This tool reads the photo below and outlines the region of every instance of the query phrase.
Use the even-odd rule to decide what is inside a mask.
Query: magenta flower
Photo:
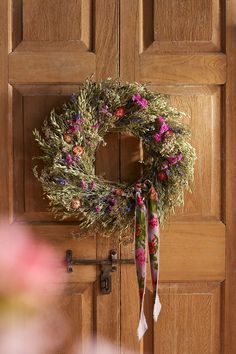
[[[169,159],[168,160],[170,164],[176,164],[178,161],[177,156],[171,156],[167,158]]]
[[[165,118],[161,116],[159,116],[159,121],[161,124],[165,122]]]
[[[101,210],[102,209],[98,206],[96,207],[95,208],[96,213],[99,213]]]
[[[142,248],[137,248],[135,252],[135,254],[136,262],[141,265],[144,265],[145,263],[145,250]]]
[[[67,154],[66,157],[66,161],[68,165],[74,164],[73,163],[73,157],[69,154]]]
[[[161,134],[161,135],[170,129],[169,125],[164,122],[163,122],[160,129],[159,134]]]
[[[77,134],[80,129],[80,126],[78,124],[74,124],[74,125],[69,127],[67,131],[68,134]]]
[[[175,164],[179,161],[181,161],[183,157],[182,153],[177,154],[179,155],[173,156],[168,157],[168,159],[169,163],[174,164]]]
[[[144,98],[142,98],[140,94],[136,94],[132,96],[133,103],[134,102],[136,102],[140,107],[145,108],[148,106],[148,101]]]
[[[179,153],[177,156],[178,161],[181,161],[183,157],[182,153]]]
[[[160,142],[161,140],[161,135],[157,133],[153,136],[153,137],[156,142]]]
[[[158,226],[158,219],[156,217],[152,217],[152,218],[148,220],[148,224],[150,225],[151,229],[156,228],[154,227]]]

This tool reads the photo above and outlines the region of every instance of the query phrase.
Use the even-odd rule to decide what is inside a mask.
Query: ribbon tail
[[[156,293],[155,301],[154,306],[153,313],[153,317],[154,321],[157,321],[158,318],[161,310],[161,305],[158,293]]]
[[[153,314],[153,318],[156,322],[161,310],[161,305],[158,293],[159,271],[159,267],[160,261],[159,263],[160,247],[160,232],[158,216],[158,197],[155,189],[152,185],[149,192],[148,203],[148,240],[149,252],[151,272],[153,288],[153,292],[155,297],[154,301]]]
[[[147,324],[144,312],[144,301],[146,285],[146,260],[147,254],[146,256],[147,244],[147,224],[146,220],[147,210],[140,192],[136,192],[136,199],[135,222],[135,259],[137,276],[139,289],[140,303],[140,314],[138,327],[137,332],[138,339],[141,340],[148,327]]]
[[[145,316],[143,307],[141,310],[139,322],[138,328],[137,330],[138,340],[141,340],[143,336],[148,328],[148,327]]]

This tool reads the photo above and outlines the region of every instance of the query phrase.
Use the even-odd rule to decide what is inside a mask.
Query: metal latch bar
[[[112,288],[111,275],[110,273],[116,271],[117,269],[117,265],[120,264],[134,264],[134,259],[118,259],[117,252],[116,250],[111,250],[109,254],[109,258],[105,259],[73,259],[73,254],[72,250],[67,250],[66,253],[66,260],[67,272],[71,273],[72,271],[73,273],[73,265],[100,265],[101,267],[100,287],[103,294],[108,294],[111,292]]]

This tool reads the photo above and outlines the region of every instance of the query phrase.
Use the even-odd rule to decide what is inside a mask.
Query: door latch
[[[111,293],[112,289],[112,278],[111,273],[117,270],[117,265],[120,264],[134,264],[134,260],[132,259],[118,259],[117,251],[115,250],[111,250],[107,259],[73,259],[73,255],[72,250],[67,250],[66,253],[66,260],[67,272],[69,273],[73,272],[73,266],[76,265],[100,265],[101,269],[100,280],[100,285],[101,293],[103,294],[107,294]]]

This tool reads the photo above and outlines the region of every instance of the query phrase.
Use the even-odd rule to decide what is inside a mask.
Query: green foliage
[[[135,206],[135,185],[129,185],[122,183],[113,183],[95,175],[95,153],[99,145],[104,143],[104,136],[111,131],[115,131],[132,134],[141,140],[147,156],[143,162],[144,170],[143,175],[137,183],[144,184],[147,179],[152,183],[158,192],[159,202],[159,217],[161,224],[175,206],[183,204],[184,190],[189,188],[193,180],[195,155],[195,151],[189,142],[190,128],[181,122],[184,114],[171,107],[163,94],[150,92],[143,84],[131,83],[122,84],[117,80],[108,79],[97,84],[91,80],[86,81],[78,95],[73,95],[70,101],[64,104],[61,112],[51,111],[50,117],[44,122],[41,135],[36,129],[33,133],[43,153],[39,158],[43,160],[44,166],[39,174],[36,166],[34,170],[34,174],[42,184],[43,190],[49,201],[50,208],[56,216],[63,219],[69,217],[78,218],[81,228],[85,230],[92,226],[94,230],[99,230],[108,236],[115,235],[123,242],[133,237],[131,230],[133,226]]]

